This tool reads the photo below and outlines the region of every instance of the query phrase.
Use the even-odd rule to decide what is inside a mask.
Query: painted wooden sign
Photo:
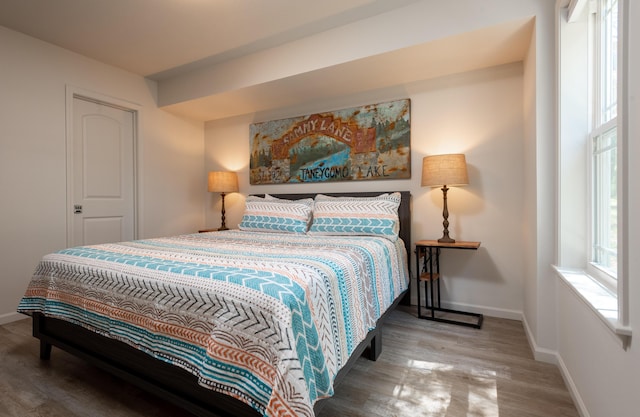
[[[397,179],[405,179],[411,177],[410,156],[410,99],[389,102],[286,119],[251,124],[250,129],[250,184],[300,183],[336,181]]]

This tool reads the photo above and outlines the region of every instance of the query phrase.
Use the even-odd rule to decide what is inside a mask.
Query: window
[[[592,104],[591,130],[589,136],[591,147],[590,175],[591,179],[591,216],[590,257],[587,272],[615,293],[617,285],[618,237],[617,204],[618,200],[617,96],[618,6],[618,0],[596,0],[589,26],[591,45],[592,66],[590,71],[592,91],[590,95]]]
[[[613,278],[617,278],[617,147],[616,128],[614,127],[601,134],[594,136],[592,140],[593,145],[592,162],[592,178],[593,210],[592,255],[591,262]]]
[[[628,24],[625,13],[631,0],[568,0],[568,9],[559,10],[558,21],[559,75],[558,94],[558,257],[555,269],[561,278],[626,345],[630,334],[628,281],[628,250],[625,246],[629,233],[624,226],[629,214],[626,209],[628,181],[627,131],[626,50],[627,29]]]

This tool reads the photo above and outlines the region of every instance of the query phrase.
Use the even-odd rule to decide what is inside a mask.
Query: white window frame
[[[591,133],[589,137],[589,146],[588,177],[590,182],[589,191],[589,203],[588,217],[589,221],[588,228],[589,232],[588,247],[588,261],[586,267],[587,273],[596,279],[606,288],[613,293],[617,293],[617,279],[618,275],[617,266],[618,261],[616,259],[616,269],[614,270],[608,268],[595,260],[598,256],[595,254],[597,242],[595,236],[597,232],[595,229],[599,227],[605,227],[608,222],[604,219],[599,219],[603,221],[598,224],[598,217],[593,205],[602,205],[607,204],[597,200],[595,188],[599,185],[595,184],[597,175],[596,169],[593,162],[596,157],[594,154],[595,141],[615,129],[616,137],[618,134],[617,118],[615,118],[595,128]],[[617,199],[620,199],[620,178],[617,178]],[[618,258],[618,252],[616,248],[616,258]],[[618,164],[620,159],[617,154]],[[599,184],[601,188],[605,184]],[[616,154],[618,149],[616,144]]]
[[[604,227],[605,219],[598,219],[594,205],[603,203],[596,201],[596,187],[597,175],[594,164],[594,151],[595,141],[614,128],[618,137],[617,107],[619,100],[617,90],[620,86],[616,85],[616,107],[615,116],[604,116],[605,99],[602,93],[608,84],[602,75],[603,64],[602,59],[602,50],[607,46],[603,39],[601,10],[602,12],[602,2],[608,0],[593,0],[589,12],[589,40],[590,44],[589,49],[593,54],[590,58],[590,72],[591,86],[590,100],[593,106],[591,113],[591,125],[588,143],[589,152],[588,169],[589,189],[588,232],[588,261],[586,267],[586,272],[612,293],[617,293],[617,270],[611,271],[595,260],[596,228]],[[617,199],[620,199],[620,178],[617,178]],[[620,0],[611,0],[618,2],[618,13],[620,13]],[[620,37],[617,33],[618,43],[620,43]],[[619,163],[620,157],[618,153],[617,158]],[[619,62],[616,67],[620,69]],[[599,225],[598,220],[603,220]],[[615,51],[619,57],[619,51]]]
[[[628,347],[632,330],[629,322],[628,283],[628,225],[627,195],[629,158],[626,151],[628,134],[627,111],[628,102],[627,81],[628,56],[626,51],[628,28],[627,12],[629,0],[618,0],[617,99],[617,116],[615,120],[604,124],[598,129],[594,129],[594,118],[599,116],[600,108],[585,106],[581,107],[580,103],[597,102],[596,89],[591,88],[588,94],[583,89],[594,79],[593,74],[577,76],[594,57],[587,51],[593,51],[595,39],[589,39],[587,19],[595,0],[558,0],[558,7],[558,110],[558,153],[559,157],[558,176],[559,197],[558,218],[558,261],[554,267],[558,275],[623,342],[623,347]],[[592,262],[592,157],[593,135],[605,132],[615,125],[616,130],[617,148],[617,266],[614,277]]]

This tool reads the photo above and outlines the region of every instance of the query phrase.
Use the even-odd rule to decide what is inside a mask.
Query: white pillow
[[[312,199],[291,200],[277,199],[268,195],[263,198],[252,196],[247,197],[245,204],[245,210],[239,228],[240,230],[251,231],[295,233],[302,234],[307,232],[311,219],[313,203]]]
[[[381,236],[393,241],[398,240],[399,226],[398,209],[401,199],[400,192],[389,194],[383,194],[373,197],[332,197],[320,194],[316,196],[313,209],[313,222],[308,233],[312,235],[360,235]]]

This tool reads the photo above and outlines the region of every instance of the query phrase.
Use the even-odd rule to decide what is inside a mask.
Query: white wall
[[[520,63],[401,86],[393,90],[372,92],[364,96],[340,98],[331,103],[313,104],[261,114],[207,122],[205,126],[205,144],[206,166],[209,170],[226,169],[239,171],[240,194],[231,194],[225,200],[227,226],[234,227],[241,220],[244,196],[253,193],[311,192],[361,190],[366,191],[410,190],[413,197],[412,236],[413,240],[437,238],[442,235],[442,191],[420,186],[422,158],[429,154],[462,152],[466,154],[471,184],[462,188],[452,188],[448,193],[450,232],[455,239],[482,241],[482,246],[477,253],[462,251],[446,251],[441,260],[442,273],[448,278],[443,281],[443,299],[453,301],[456,307],[472,309],[493,315],[520,319],[522,310],[523,271],[523,175],[524,149],[522,65]],[[411,99],[412,147],[411,152],[412,176],[410,180],[369,181],[311,184],[249,185],[249,123],[407,97]],[[218,195],[211,195],[206,214],[208,227],[218,227],[220,223],[220,200]]]
[[[525,148],[524,171],[525,175],[524,186],[527,191],[524,194],[524,205],[523,210],[525,235],[522,249],[526,255],[524,259],[524,268],[525,274],[523,300],[523,313],[525,327],[528,331],[530,342],[535,348],[538,325],[538,308],[537,304],[538,296],[536,273],[537,269],[537,232],[536,209],[537,205],[536,180],[536,144],[537,140],[536,125],[536,59],[537,55],[536,42],[536,35],[531,38],[531,44],[524,62],[524,86],[523,101]],[[534,35],[538,31],[537,26],[534,30]]]
[[[630,322],[633,334],[629,347],[625,350],[620,339],[610,331],[564,282],[557,280],[557,323],[558,345],[557,351],[561,367],[570,387],[576,396],[576,402],[584,417],[634,417],[639,416],[638,395],[640,384],[640,344],[638,340],[640,329],[640,258],[636,255],[640,244],[640,221],[637,215],[640,211],[640,189],[636,180],[640,177],[640,166],[635,160],[640,153],[640,99],[640,28],[636,23],[640,21],[640,3],[629,0],[628,21],[632,22],[629,27],[629,105],[628,119],[629,125],[627,158],[629,163],[628,206],[629,219],[626,227],[629,232],[628,251],[628,263]]]
[[[238,57],[218,64],[196,70],[160,81],[159,104],[165,106],[180,103],[187,100],[204,98],[209,94],[219,94],[267,84],[275,80],[282,80],[302,74],[309,74],[316,70],[334,67],[368,57],[372,57],[456,35],[510,22],[528,20],[542,9],[551,9],[550,0],[460,0],[452,1],[430,0],[415,0],[403,7],[255,53]],[[270,102],[254,103],[260,109],[274,109]],[[279,107],[288,106],[296,98],[292,98]],[[425,72],[433,71],[433,68],[425,68]],[[242,99],[249,98],[241,95]]]
[[[471,173],[471,186],[451,193],[452,226],[457,238],[483,240],[483,251],[464,258],[449,255],[444,268],[459,260],[462,266],[448,282],[449,297],[461,304],[471,304],[473,309],[483,309],[484,304],[489,305],[490,314],[500,315],[513,310],[522,310],[526,330],[536,358],[558,363],[583,417],[638,416],[637,390],[640,385],[640,348],[634,335],[628,350],[550,269],[557,255],[557,200],[558,196],[556,164],[556,70],[554,1],[516,2],[525,14],[530,6],[536,17],[536,29],[520,76],[522,113],[518,122],[523,127],[517,145],[509,144],[521,167],[519,177],[512,180],[495,196],[490,187],[500,185],[495,174],[499,161],[491,155],[499,141],[475,144],[468,138],[446,138],[438,132],[454,127],[462,130],[467,119],[476,123],[470,129],[494,129],[498,124],[494,114],[483,120],[473,118],[474,99],[489,98],[488,86],[497,84],[496,95],[504,95],[505,105],[514,99],[506,89],[511,77],[496,74],[496,79],[464,83],[464,77],[452,77],[423,84],[376,92],[362,97],[348,97],[318,104],[206,123],[206,169],[240,169],[242,193],[269,192],[322,191],[322,184],[249,187],[247,174],[248,132],[248,123],[408,96],[412,99],[413,179],[409,181],[356,183],[357,189],[410,189],[414,197],[414,221],[412,233],[414,239],[439,233],[439,222],[424,219],[438,217],[440,200],[434,192],[422,189],[416,175],[422,155],[435,146],[441,151],[447,151],[446,146],[466,148],[470,164],[479,170]],[[636,138],[640,137],[640,79],[640,42],[630,45],[629,134],[629,221],[626,226],[631,232],[629,242],[629,282],[630,322],[636,334],[640,316],[640,284],[636,278],[640,275],[640,260],[634,253],[640,245],[640,222],[634,214],[640,212],[640,192],[635,181],[640,177],[640,168],[633,158],[640,154],[640,147]],[[207,209],[207,224],[215,227],[219,221],[219,199],[211,195]],[[229,210],[232,224],[240,220],[243,197],[237,194]],[[519,219],[521,230],[504,233],[501,226],[502,207],[516,211],[508,214],[504,220],[510,229]],[[628,21],[640,22],[640,5],[630,0]],[[330,184],[332,190],[354,189],[354,183]],[[640,39],[640,28],[631,24],[630,40]],[[520,206],[502,199],[502,194],[513,194],[515,200],[522,198]],[[432,117],[431,111],[438,111],[439,99],[443,102],[441,118]],[[456,121],[442,119],[442,115],[461,115]],[[479,272],[494,279],[472,279]],[[465,212],[468,207],[482,206],[481,210]],[[506,249],[500,244],[507,238],[512,239]],[[490,292],[500,287],[500,294],[495,297]],[[459,100],[460,109],[452,104]],[[482,114],[484,109],[474,108]],[[512,296],[516,301],[504,299]]]
[[[203,124],[182,119],[158,109],[155,103],[156,85],[143,78],[97,62],[0,26],[0,174],[0,323],[21,317],[15,310],[39,259],[45,254],[66,247],[65,89],[67,85],[134,103],[140,110],[139,135],[139,238],[196,231],[204,225],[204,197]]]
[[[188,232],[202,226],[218,227],[220,219],[220,197],[205,193],[204,173],[212,169],[230,169],[239,171],[241,193],[227,196],[227,216],[230,227],[239,223],[245,194],[308,191],[384,190],[407,189],[413,193],[413,238],[436,237],[441,233],[441,192],[419,186],[419,169],[424,154],[454,151],[466,152],[470,167],[471,185],[450,191],[451,228],[454,238],[483,241],[477,253],[445,253],[442,270],[453,274],[447,278],[447,299],[496,316],[510,316],[522,310],[535,357],[558,362],[584,417],[637,417],[636,393],[640,382],[640,347],[634,338],[627,350],[549,269],[555,255],[556,205],[555,169],[554,2],[550,0],[506,0],[443,2],[424,0],[406,10],[421,11],[385,21],[389,40],[408,45],[512,18],[536,16],[535,34],[523,67],[507,66],[321,102],[310,99],[297,107],[209,122],[204,128],[159,111],[154,105],[155,85],[130,74],[97,63],[0,27],[0,215],[0,321],[12,313],[40,255],[65,245],[64,87],[67,83],[137,103],[142,107],[141,159],[142,237]],[[300,185],[248,186],[249,123],[405,97],[412,98],[412,180]],[[640,316],[640,260],[633,251],[640,246],[640,225],[635,213],[640,213],[640,191],[633,180],[629,187],[630,307],[631,325],[637,333]],[[630,81],[630,138],[640,138],[640,81],[640,43],[631,44]],[[640,22],[640,5],[630,0],[629,21]],[[359,56],[360,51],[345,43],[340,45],[346,60]],[[629,140],[629,157],[640,155],[639,142]],[[629,179],[640,178],[640,165],[631,164]],[[631,25],[631,39],[640,39],[640,27]],[[424,25],[425,17],[431,16],[433,24]],[[377,27],[364,27],[358,34],[362,34]],[[408,31],[401,23],[414,22]],[[288,66],[279,72],[295,70]],[[189,84],[198,91],[202,86]]]
[[[512,112],[499,121],[500,114],[493,113],[481,120],[474,117],[490,108],[480,106],[472,112],[465,108],[479,104],[461,97],[465,94],[482,96],[490,103],[493,96],[467,87],[463,76],[453,76],[420,85],[402,86],[362,94],[319,101],[311,97],[294,108],[273,110],[257,114],[206,123],[206,169],[239,169],[242,193],[269,192],[321,191],[328,187],[321,184],[248,187],[247,164],[249,123],[404,97],[412,98],[413,130],[413,179],[409,181],[330,184],[331,190],[368,189],[410,189],[414,195],[414,239],[440,236],[441,222],[424,222],[420,216],[439,217],[441,196],[420,188],[418,177],[422,155],[432,151],[425,144],[440,146],[436,152],[443,152],[447,147],[468,148],[471,165],[478,162],[475,185],[451,191],[452,232],[459,239],[483,241],[482,249],[476,254],[452,254],[443,259],[443,266],[468,265],[473,269],[456,269],[446,288],[455,304],[495,315],[521,318],[526,298],[528,333],[535,349],[555,353],[555,292],[548,289],[556,284],[548,275],[554,252],[555,163],[554,100],[554,3],[548,0],[514,1],[495,0],[483,2],[463,1],[452,3],[422,0],[408,7],[374,18],[384,23],[384,40],[377,25],[355,24],[275,48],[240,60],[260,60],[264,65],[243,66],[244,71],[233,71],[223,65],[214,69],[221,79],[234,80],[230,85],[245,85],[295,74],[302,62],[319,68],[361,57],[364,50],[377,53],[515,19],[535,17],[535,35],[519,80],[519,102],[511,101],[513,92],[506,93],[505,100],[519,110],[517,144],[508,143],[506,148],[489,144],[474,147],[474,134],[460,138],[446,137],[447,129],[459,130],[492,129],[495,136],[500,122],[511,123]],[[207,70],[163,84],[164,98],[170,103],[206,88],[217,90],[227,85],[203,85]],[[324,55],[317,55],[307,62],[291,51],[314,50],[330,44],[340,52],[318,62]],[[242,195],[230,195],[227,200],[227,213],[231,224],[238,222],[242,206]],[[211,228],[219,224],[219,196],[210,196],[207,208],[207,223]],[[509,177],[506,191],[494,176],[502,166],[507,173],[512,160],[516,173],[500,174]],[[446,93],[452,101],[441,106],[434,98]],[[434,114],[459,115],[457,119],[431,119]],[[260,70],[255,80],[246,73],[252,68]],[[505,166],[499,156],[509,155]],[[358,37],[339,35],[358,32]],[[456,208],[456,198],[465,202]]]
[[[518,233],[520,238],[510,242],[509,252],[498,256],[506,258],[518,247],[521,268],[514,279],[509,274],[516,272],[511,268],[504,271],[494,267],[495,277],[486,280],[469,278],[469,271],[463,271],[448,283],[455,303],[470,304],[477,310],[490,310],[492,314],[511,316],[517,311],[520,319],[526,297],[528,333],[536,350],[554,352],[556,347],[555,328],[555,293],[549,294],[549,287],[556,283],[548,275],[555,251],[554,228],[555,190],[554,72],[555,68],[554,37],[554,3],[549,0],[505,1],[501,0],[442,2],[422,0],[404,8],[369,19],[365,22],[359,22],[239,59],[243,71],[238,70],[234,62],[162,82],[163,100],[171,104],[209,89],[217,91],[233,86],[237,88],[295,74],[312,68],[322,68],[362,57],[364,53],[379,54],[395,48],[404,47],[507,21],[535,17],[535,34],[523,71],[518,107],[521,113],[519,172],[513,181],[521,181],[515,195],[522,196],[520,211],[514,216],[519,218]],[[414,111],[422,105],[419,94],[414,97],[405,85],[377,92],[329,99],[301,101],[295,108],[270,110],[257,115],[239,116],[233,120],[222,120],[206,123],[207,169],[246,169],[246,160],[231,162],[228,158],[234,151],[247,152],[247,143],[238,141],[247,136],[249,123],[374,102],[384,98],[411,97],[414,101]],[[500,216],[503,208],[514,209],[510,200],[504,204],[484,207],[489,211],[481,221],[496,220],[491,234],[501,236],[503,228],[512,227],[509,216]],[[475,237],[468,235],[474,223],[458,223],[453,209],[452,233],[462,233],[462,239],[476,239],[485,242],[479,254],[469,259],[482,257],[491,242],[488,227]],[[414,214],[414,237],[439,236],[440,231],[420,230],[426,226],[418,224]],[[483,185],[478,196],[482,204],[487,204],[493,190]],[[429,118],[428,111],[418,111],[413,119],[415,133],[417,125]],[[335,54],[316,54],[307,60],[304,52],[321,50],[330,45]],[[390,189],[403,187],[405,183],[390,184],[381,182],[363,186]],[[452,191],[451,200],[455,205],[456,192],[470,198],[473,186]],[[236,205],[241,211],[241,198],[230,196],[227,205],[228,212]],[[421,196],[418,183],[413,181],[408,184],[417,202]],[[295,187],[280,186],[273,190],[265,186],[261,192],[296,191]],[[497,304],[488,304],[496,298],[489,294],[498,287],[500,295],[514,298],[497,300]],[[207,210],[219,212],[219,201],[211,196]],[[479,147],[481,158],[493,158],[492,148]],[[414,179],[419,170],[421,155],[414,153]],[[330,189],[341,190],[354,189],[353,184],[334,184]],[[433,193],[429,207],[439,210],[439,198]],[[217,86],[208,75],[211,70],[224,82]],[[304,185],[304,190],[317,191],[323,189],[321,184]],[[218,215],[212,218],[207,211],[209,226],[219,225]],[[455,127],[464,127],[464,117],[450,123]],[[500,284],[504,276],[509,276],[507,289]],[[497,249],[504,240],[496,239],[493,250]],[[489,262],[485,260],[483,275],[489,270]],[[492,120],[490,116],[485,122],[491,127]],[[377,29],[382,26],[386,27],[384,33]],[[459,111],[453,106],[448,109],[454,112]],[[490,170],[497,165],[486,164]],[[451,140],[438,137],[437,141]],[[464,142],[457,145],[472,146]]]

